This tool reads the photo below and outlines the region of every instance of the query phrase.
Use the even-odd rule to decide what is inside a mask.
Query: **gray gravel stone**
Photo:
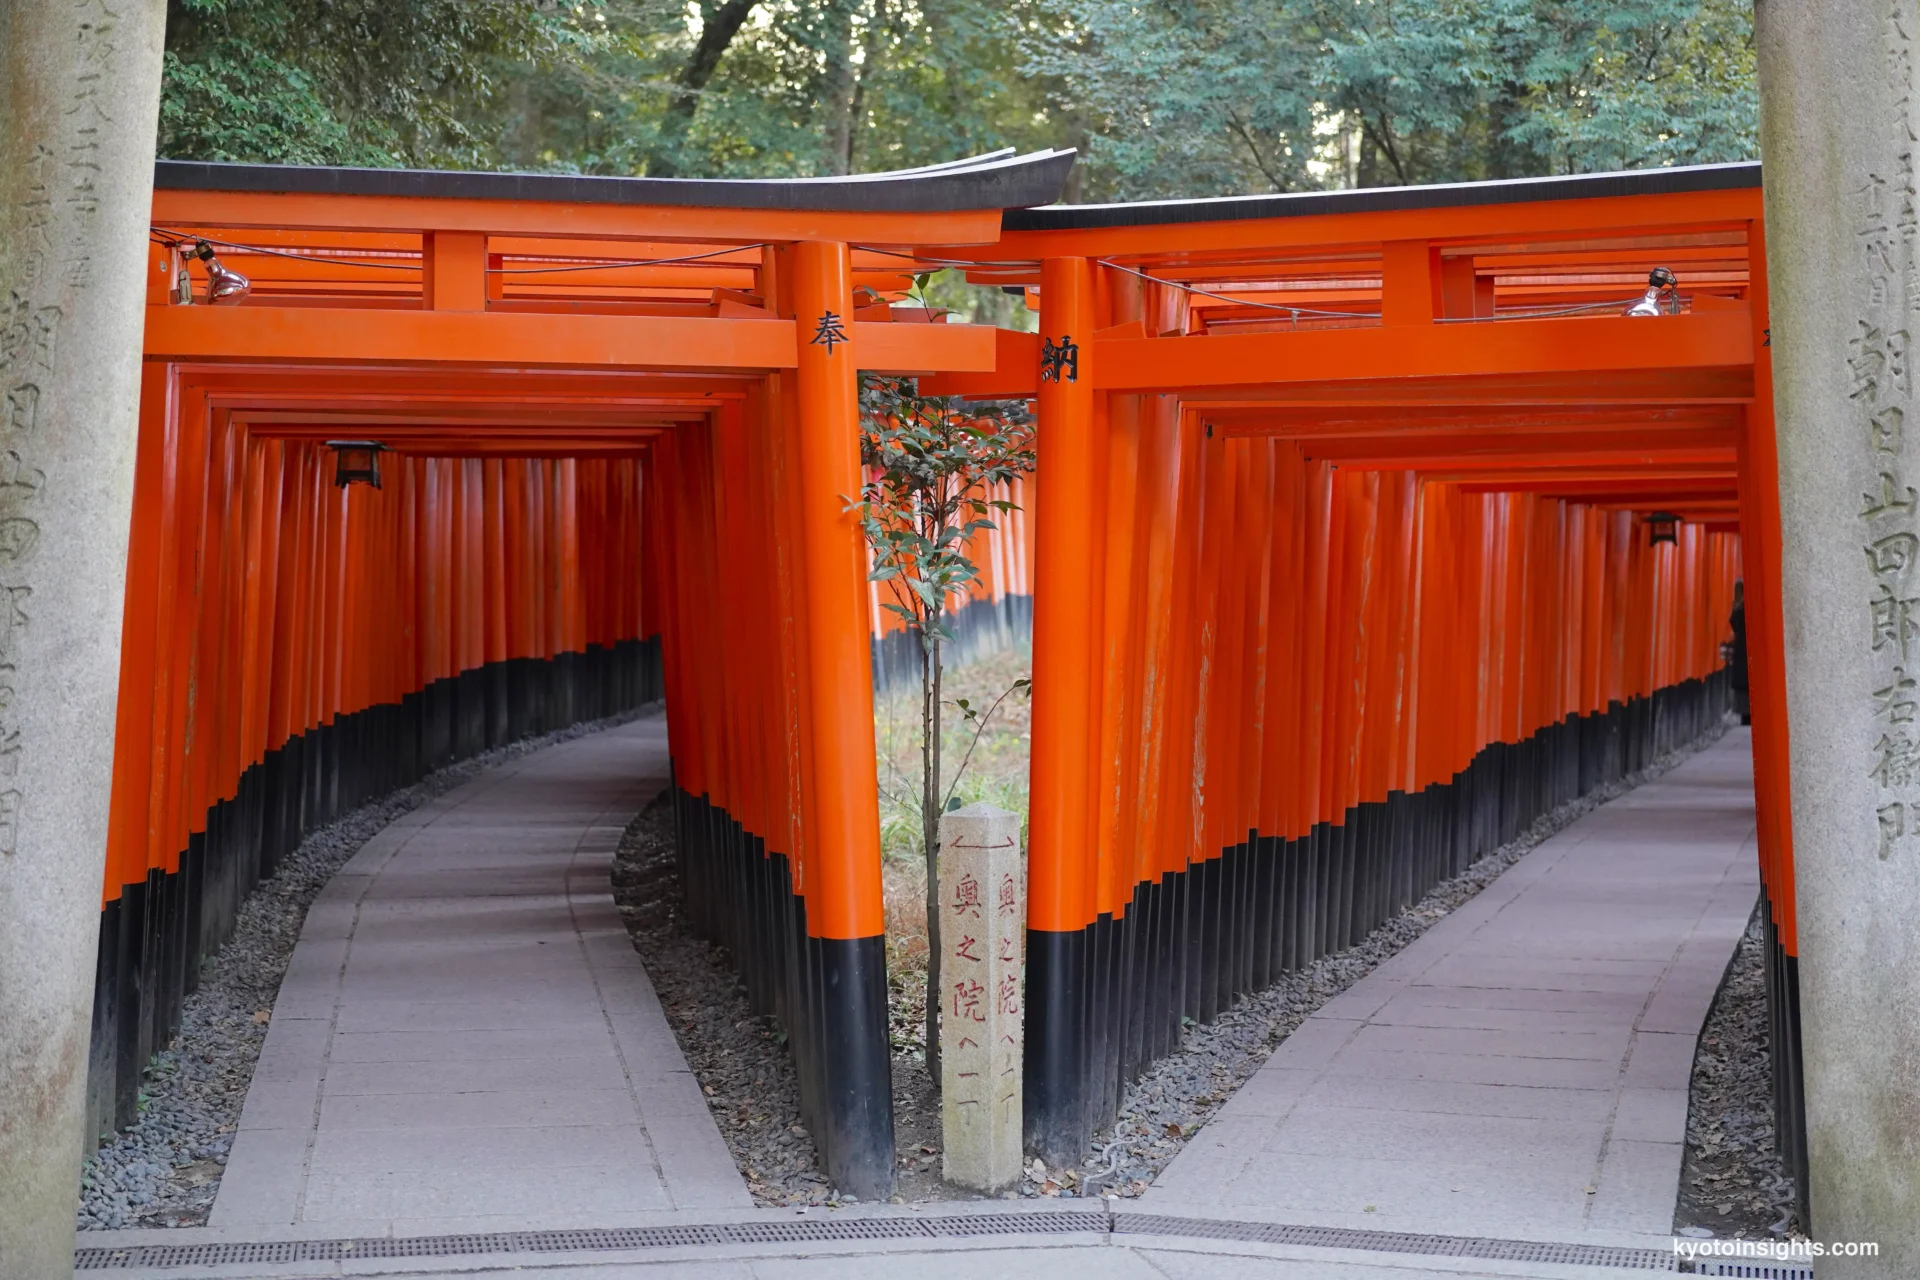
[[[88,1156],[82,1171],[77,1223],[80,1230],[204,1225],[213,1202],[277,992],[309,906],[326,882],[364,843],[392,821],[493,766],[546,746],[630,721],[641,712],[631,712],[496,749],[440,771],[311,833],[242,904],[232,938],[201,967],[198,989],[184,1002],[180,1034],[149,1063],[142,1077],[139,1120]]]
[[[1733,957],[1702,1031],[1692,1073],[1686,1147],[1675,1219],[1675,1231],[1695,1237],[1763,1239],[1804,1236],[1794,1204],[1796,1190],[1776,1152],[1770,1053],[1770,1032],[1764,972],[1764,922],[1757,911]]]

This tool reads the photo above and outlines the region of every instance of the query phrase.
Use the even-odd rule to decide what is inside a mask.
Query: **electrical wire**
[[[1022,267],[1037,268],[1040,264],[1039,260],[1002,260],[937,258],[924,255],[884,249],[866,245],[849,245],[850,249],[856,249],[867,252],[945,267]]]
[[[417,262],[401,263],[372,262],[301,253],[230,241],[203,235],[189,235],[157,227],[150,227],[150,237],[171,247],[182,244],[203,242],[224,248],[327,265],[399,271],[420,271],[423,265]],[[543,274],[671,264],[700,261],[752,249],[765,248],[765,241],[731,246],[703,253],[663,258],[589,262],[549,267],[487,268],[488,274]]]
[[[188,235],[159,228],[150,228],[153,237],[170,246],[203,242],[225,248],[265,255],[329,265],[400,271],[419,271],[420,265],[413,263],[387,263],[356,261],[341,258],[311,255],[230,241],[204,235]]]
[[[1145,280],[1178,288],[1188,293],[1236,305],[1285,313],[1297,319],[1302,316],[1333,319],[1381,319],[1382,313],[1332,310],[1238,298],[1161,277],[1102,258],[1099,264]],[[1436,323],[1467,323],[1574,315],[1594,311],[1621,309],[1640,301],[1640,294],[1629,298],[1556,308],[1503,313],[1491,316],[1436,317]],[[943,259],[864,246],[852,246],[865,251],[943,266],[966,267],[1028,267],[1040,265],[1034,260]]]
[[[615,268],[665,265],[706,260],[751,249],[766,248],[766,241],[731,246],[699,254],[653,259],[580,263],[554,267],[488,268],[489,274],[516,274],[555,273]]]
[[[1641,301],[1642,295],[1636,295],[1629,298],[1561,307],[1511,311],[1485,316],[1435,317],[1435,323],[1453,324],[1555,317],[1580,314],[1596,311],[1620,311]]]
[[[1296,318],[1303,316],[1350,319],[1378,319],[1382,316],[1377,312],[1334,311],[1287,304],[1267,303],[1233,297],[1203,289],[1177,281],[1167,280],[1103,258],[1100,264],[1147,281],[1179,288],[1189,293],[1232,304],[1287,313]]]
[[[1094,1185],[1105,1186],[1110,1192],[1112,1184],[1117,1179],[1121,1160],[1125,1153],[1123,1140],[1116,1136],[1096,1158],[1106,1158],[1107,1168],[1083,1176],[1081,1180],[1083,1196],[1087,1194]]]
[[[1102,258],[1099,264],[1136,277],[1229,304],[1284,313],[1296,319],[1302,316],[1335,319],[1381,319],[1381,313],[1331,310],[1237,298],[1178,281],[1169,280]],[[203,235],[190,235],[150,226],[151,237],[170,247],[201,241],[224,248],[327,265],[398,271],[420,271],[421,264],[372,262],[306,254],[241,243]],[[548,267],[486,268],[487,274],[550,274],[699,262],[747,250],[766,248],[766,241],[722,248],[698,254],[649,259],[588,262]],[[1641,300],[1641,294],[1628,298],[1555,308],[1505,312],[1488,316],[1435,317],[1435,322],[1453,324],[1555,317],[1626,308]],[[1036,260],[946,259],[858,245],[864,251],[947,267],[1030,267],[1039,265]]]

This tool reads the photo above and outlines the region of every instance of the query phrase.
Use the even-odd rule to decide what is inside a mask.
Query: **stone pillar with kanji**
[[[72,1277],[75,1204],[83,1154],[100,1135],[86,1131],[86,1088],[115,736],[121,627],[140,397],[156,130],[167,5],[161,0],[0,1],[0,1273],[10,1280]]]
[[[1820,1240],[1876,1243],[1877,1255],[1823,1258],[1821,1280],[1909,1280],[1920,1273],[1920,868],[1920,393],[1913,370],[1913,336],[1920,331],[1920,16],[1912,0],[1767,0],[1756,7],[1756,47],[1762,107],[1770,341],[1756,350],[1760,373],[1771,360],[1781,528],[1780,554],[1790,778],[1792,867],[1801,1005],[1812,1234]]]
[[[992,1193],[1016,1186],[1022,1165],[1022,943],[1025,921],[1025,891],[1018,815],[986,805],[974,805],[942,815],[940,827],[941,978],[941,1051],[945,1179],[958,1185]]]

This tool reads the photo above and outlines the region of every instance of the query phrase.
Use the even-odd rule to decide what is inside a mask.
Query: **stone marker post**
[[[120,632],[140,382],[142,333],[165,0],[0,0],[0,1277],[24,1280],[71,1276],[93,985],[114,739]]]
[[[984,1191],[1000,1191],[1017,1185],[1022,1169],[1022,941],[1025,924],[1025,890],[1018,815],[983,804],[950,812],[940,817],[939,890],[942,950],[941,1031],[944,1175],[949,1182]]]
[[[1878,1242],[1877,1258],[1822,1258],[1822,1279],[1920,1276],[1920,899],[1920,407],[1914,396],[1920,332],[1920,5],[1914,0],[1758,0],[1756,30],[1761,97],[1771,342],[1755,355],[1772,361],[1782,526],[1782,571],[1792,810],[1813,1233],[1817,1239]]]

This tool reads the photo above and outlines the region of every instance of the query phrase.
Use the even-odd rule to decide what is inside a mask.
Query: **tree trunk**
[[[874,0],[863,43],[864,51],[848,116],[847,164],[846,171],[850,173],[858,172],[858,152],[861,124],[864,117],[866,92],[869,81],[881,71],[881,54],[889,20],[888,0]]]
[[[165,14],[164,0],[70,3],[0,0],[0,452],[7,482],[0,486],[0,518],[13,533],[0,553],[0,739],[8,744],[0,789],[0,1064],[0,1271],[10,1280],[72,1277],[76,1195],[86,1132],[90,1031],[114,741],[124,581],[141,381],[141,348]]]
[[[822,167],[825,173],[847,174],[851,160],[852,116],[856,95],[856,73],[853,61],[852,26],[857,0],[831,0],[825,16],[824,65],[818,108],[822,122],[823,144]]]
[[[655,141],[649,152],[646,170],[648,176],[672,177],[678,175],[680,153],[704,89],[717,70],[720,60],[757,4],[757,0],[729,0],[712,12],[702,5],[702,32],[672,91]]]
[[[923,645],[923,801],[922,810],[926,876],[927,937],[926,1062],[935,1094],[940,1090],[939,1018],[943,991],[940,978],[941,940],[938,863],[938,835],[941,807],[941,651],[938,636],[927,636]]]

